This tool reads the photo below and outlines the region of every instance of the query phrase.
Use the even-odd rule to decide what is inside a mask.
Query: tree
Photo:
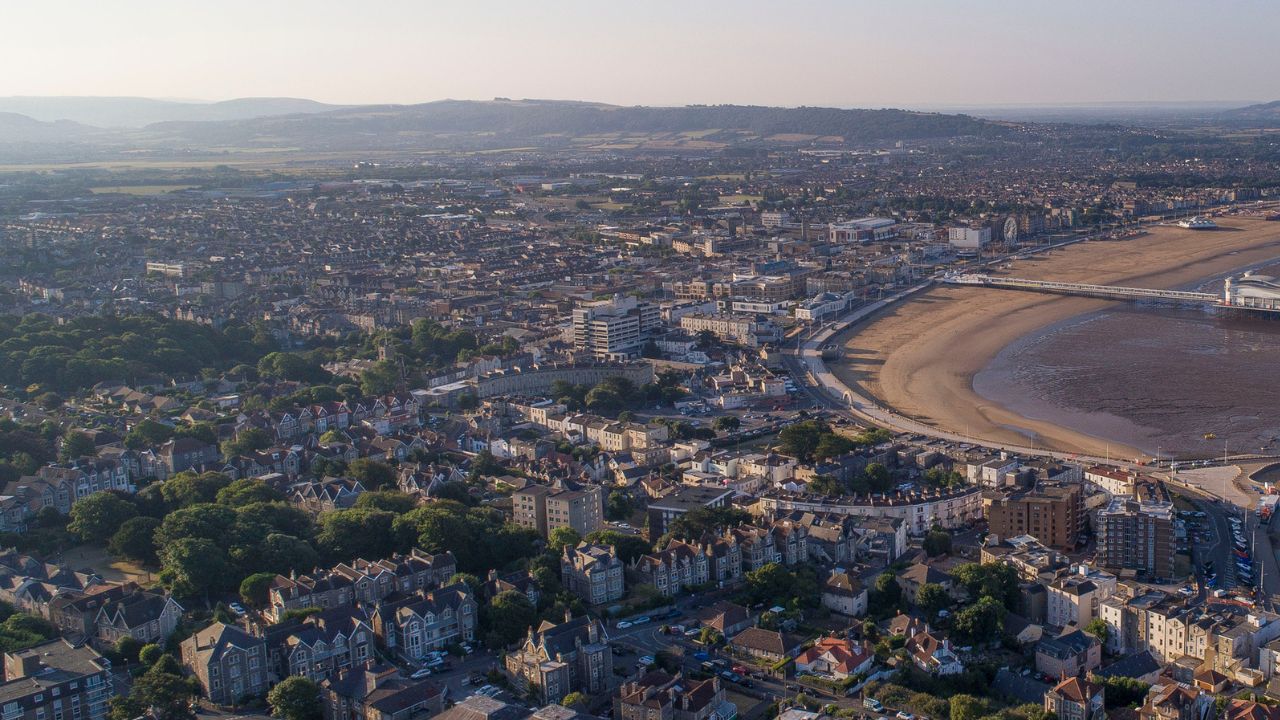
[[[410,512],[417,507],[417,497],[395,490],[364,491],[355,501],[353,508],[380,510],[400,515]]]
[[[388,465],[369,458],[360,458],[351,462],[348,467],[348,475],[361,482],[366,490],[378,490],[384,487],[390,486],[394,487],[396,483],[395,471]]]
[[[741,426],[741,421],[736,415],[727,415],[716,418],[713,424],[713,428],[718,431],[723,432],[732,432],[738,430]]]
[[[639,536],[628,534],[613,530],[600,530],[587,535],[586,541],[595,544],[614,546],[620,560],[629,565],[633,561],[653,551],[649,542]]]
[[[291,571],[308,572],[318,566],[320,561],[319,555],[310,543],[288,534],[280,533],[270,533],[263,540],[257,551],[257,566],[267,572],[288,575]]]
[[[142,646],[138,653],[138,659],[140,663],[148,667],[154,665],[160,658],[164,654],[164,650],[158,645],[153,643],[149,643]]]
[[[276,577],[275,573],[256,573],[245,578],[241,583],[239,589],[239,595],[244,602],[252,607],[263,607],[267,604],[269,597],[269,590]]]
[[[133,696],[118,695],[110,698],[108,702],[108,720],[133,720],[146,714],[148,710],[147,706],[141,701]]]
[[[194,716],[192,709],[192,701],[198,694],[199,689],[194,679],[183,677],[181,667],[171,655],[162,655],[150,669],[134,681],[131,696],[150,709],[152,716],[157,720],[191,720]]]
[[[216,501],[219,491],[229,486],[232,482],[229,476],[216,472],[206,472],[198,475],[189,470],[178,474],[161,484],[160,491],[166,503],[173,508],[181,508],[200,503],[212,503]]]
[[[968,591],[972,597],[988,596],[1003,604],[1006,609],[1016,610],[1020,601],[1019,578],[1015,569],[1011,566],[1000,563],[965,563],[954,568],[951,573]]]
[[[950,720],[978,720],[986,714],[986,704],[978,698],[965,694],[955,694],[949,699]]]
[[[562,551],[565,546],[576,547],[582,540],[581,536],[574,528],[567,526],[562,526],[552,530],[548,535],[548,549],[558,553]]]
[[[1101,644],[1105,646],[1109,637],[1110,630],[1106,622],[1101,618],[1095,618],[1084,627],[1085,632],[1097,638]]]
[[[937,613],[948,606],[951,600],[946,590],[942,585],[935,583],[923,583],[916,592],[915,603],[919,608],[927,613],[932,617],[936,617]]]
[[[159,446],[173,437],[173,429],[169,426],[150,419],[144,419],[130,430],[124,437],[126,447],[133,449],[139,449]]]
[[[845,494],[846,490],[845,486],[835,478],[829,475],[816,475],[808,482],[806,487],[809,492],[829,497],[836,497]]]
[[[962,609],[954,615],[953,627],[957,636],[971,643],[986,642],[998,637],[1003,627],[1005,609],[998,600],[990,596],[984,596],[976,602]]]
[[[588,701],[587,696],[580,692],[570,692],[561,699],[560,705],[567,708],[575,708],[580,709],[585,707]]]
[[[139,640],[128,635],[119,638],[115,644],[114,650],[128,662],[136,662],[139,658],[139,654],[143,645]]]
[[[780,450],[784,453],[795,457],[802,462],[807,463],[812,461],[823,436],[831,433],[827,425],[815,420],[806,420],[789,425],[780,431],[778,437],[780,444]]]
[[[123,522],[112,536],[108,544],[108,549],[113,555],[145,563],[155,563],[158,559],[154,542],[154,534],[161,524],[161,519],[143,516],[131,518]]]
[[[322,554],[329,560],[345,562],[358,557],[375,558],[385,557],[395,552],[399,546],[396,535],[391,530],[396,517],[393,513],[383,511],[363,509],[350,509],[323,513],[320,518],[320,527],[316,537],[316,544]]]
[[[618,521],[627,520],[633,511],[633,504],[630,496],[623,491],[613,490],[608,497],[606,507],[606,517],[611,520]]]
[[[1134,678],[1118,676],[1111,676],[1104,678],[1094,674],[1090,674],[1089,681],[1105,686],[1105,704],[1107,709],[1115,709],[1135,706],[1145,698],[1151,686]]]
[[[107,542],[119,529],[124,522],[138,515],[134,505],[114,492],[98,492],[79,499],[71,506],[70,519],[67,529],[86,541],[102,544]]]
[[[873,615],[882,616],[890,615],[901,606],[902,596],[901,586],[897,582],[896,577],[890,572],[883,572],[877,578],[868,598],[868,608]]]
[[[506,646],[524,636],[537,619],[536,610],[525,594],[512,590],[498,593],[484,610],[484,619],[489,635],[497,644],[490,642],[490,647],[499,647]]]
[[[238,507],[258,502],[272,502],[281,501],[285,499],[283,494],[260,480],[248,479],[239,479],[216,491],[216,503],[224,505]]]
[[[292,675],[283,680],[270,690],[267,699],[273,717],[289,720],[319,720],[322,714],[322,708],[319,685],[305,676]]]
[[[399,379],[399,370],[392,362],[383,360],[376,363],[360,374],[360,387],[363,394],[371,396],[384,395],[393,391]]]
[[[744,510],[733,507],[697,507],[680,515],[668,524],[668,533],[674,537],[697,539],[709,532],[717,532],[725,528],[735,527],[751,521],[751,515]]]
[[[161,579],[177,596],[188,597],[218,589],[225,586],[230,578],[230,568],[226,552],[210,541],[202,538],[184,538],[164,546],[159,553],[162,561]]]
[[[445,584],[447,586],[458,584],[464,584],[472,590],[473,595],[478,597],[482,595],[483,587],[484,584],[476,575],[469,573],[454,573]]]
[[[831,433],[821,436],[813,454],[816,460],[835,458],[850,452],[856,447],[853,441],[841,435]]]
[[[239,430],[234,438],[223,442],[221,448],[222,455],[227,459],[243,455],[270,447],[272,439],[264,430],[252,427]]]
[[[879,463],[871,463],[863,470],[863,475],[871,492],[880,493],[887,493],[893,486],[893,477],[885,466]]]
[[[96,455],[96,447],[92,438],[87,433],[75,431],[69,433],[63,437],[59,455],[62,460],[66,461]]]
[[[923,540],[923,548],[926,554],[930,557],[934,557],[950,553],[952,545],[952,538],[950,534],[944,531],[933,530],[929,532]]]

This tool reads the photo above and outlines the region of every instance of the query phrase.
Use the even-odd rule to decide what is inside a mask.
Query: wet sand
[[[976,393],[972,381],[1007,346],[1038,330],[1073,317],[1113,306],[1110,301],[993,289],[939,286],[893,307],[846,335],[843,361],[830,364],[836,375],[902,414],[939,427],[989,441],[1035,445],[1062,451],[1131,459],[1145,456],[1139,449],[1107,441],[1107,426],[1116,418],[1098,415],[1096,429],[1086,433],[1018,414]],[[1280,223],[1226,217],[1217,231],[1196,231],[1164,226],[1134,240],[1085,243],[1013,263],[1008,269],[987,271],[1016,277],[1159,288],[1177,288],[1280,257]]]

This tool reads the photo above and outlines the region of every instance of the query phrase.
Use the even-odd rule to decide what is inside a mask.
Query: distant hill
[[[80,140],[95,133],[95,129],[71,121],[43,122],[22,114],[7,112],[0,112],[0,144],[27,143],[41,143]]]
[[[1280,100],[1266,103],[1252,105],[1223,112],[1219,117],[1224,123],[1236,126],[1263,127],[1280,127]]]
[[[40,121],[51,122],[66,120],[100,128],[139,128],[152,123],[171,121],[229,121],[276,115],[323,112],[345,107],[296,98],[244,98],[212,103],[175,101],[133,97],[55,97],[16,96],[0,98],[0,112],[19,113]]]
[[[699,133],[699,141],[728,144],[741,141],[782,136],[791,141],[804,141],[809,136],[855,142],[1003,134],[1007,130],[997,124],[967,116],[897,110],[854,110],[809,107],[787,108],[748,106],[625,107],[582,102],[525,100],[517,101],[446,101],[416,105],[362,106],[306,115],[280,116],[222,122],[165,122],[146,127],[149,133],[195,144],[247,146],[264,143],[310,148],[388,149],[426,143],[448,145],[479,143],[491,146],[514,142],[551,145],[591,136]]]

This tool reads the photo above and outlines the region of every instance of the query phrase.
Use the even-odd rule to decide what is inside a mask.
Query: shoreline
[[[884,310],[834,339],[844,347],[844,358],[829,368],[843,381],[901,415],[947,430],[998,443],[1033,445],[1063,452],[1136,459],[1148,456],[1142,449],[1111,440],[1106,433],[1108,423],[1126,420],[1113,415],[1092,418],[1097,428],[1088,433],[1017,412],[975,390],[975,380],[1009,348],[1020,341],[1030,342],[1055,325],[1084,319],[1115,304],[1111,301],[984,288],[937,286]],[[1225,218],[1218,231],[1199,231],[1168,227],[1153,227],[1148,234],[1125,241],[1091,241],[1011,263],[995,272],[1019,277],[1105,284],[1120,284],[1167,289],[1199,284],[1280,258],[1280,224],[1242,218]],[[1088,418],[1088,410],[1076,411]]]

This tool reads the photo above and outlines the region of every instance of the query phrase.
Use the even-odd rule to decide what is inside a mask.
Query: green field
[[[118,194],[141,195],[157,195],[191,189],[199,186],[191,185],[174,184],[172,185],[127,185],[94,187],[89,189],[96,194]]]

